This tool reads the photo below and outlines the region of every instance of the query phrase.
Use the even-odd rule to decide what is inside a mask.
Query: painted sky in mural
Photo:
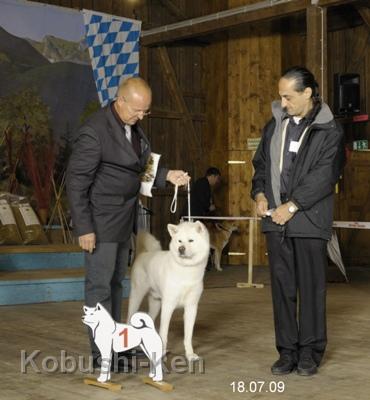
[[[69,136],[80,123],[80,118],[92,104],[97,103],[98,99],[85,39],[85,33],[82,16],[80,12],[64,8],[17,0],[0,0],[0,96],[15,96],[26,88],[33,88],[49,108],[53,135],[57,138]]]
[[[11,34],[23,38],[27,38],[37,41],[41,41],[46,35],[50,35],[70,41],[80,41],[85,35],[82,16],[79,11],[37,3],[31,2],[12,0],[0,0],[0,25]]]

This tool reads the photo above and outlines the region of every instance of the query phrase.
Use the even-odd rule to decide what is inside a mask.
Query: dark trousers
[[[323,356],[327,342],[326,327],[326,282],[327,260],[327,242],[321,239],[313,238],[283,237],[281,232],[270,232],[266,234],[271,276],[271,283],[275,328],[276,346],[279,353],[289,350],[297,357],[304,348],[311,348],[313,352],[313,358],[319,365]]]
[[[123,290],[123,280],[127,269],[129,253],[129,242],[122,243],[110,242],[111,243],[103,242],[96,244],[96,248],[92,254],[85,252],[85,259],[86,274],[85,279],[85,304],[89,307],[95,307],[98,302],[102,304],[111,314],[112,318],[117,322],[121,322],[121,309]],[[98,349],[94,342],[91,329],[88,328],[90,343],[93,357],[97,358],[100,354]]]

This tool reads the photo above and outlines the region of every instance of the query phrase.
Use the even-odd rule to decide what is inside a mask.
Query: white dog
[[[203,277],[209,254],[210,248],[208,231],[202,222],[184,222],[178,225],[167,225],[171,238],[169,251],[162,251],[160,244],[153,236],[146,232],[138,234],[137,255],[132,269],[128,319],[138,310],[145,295],[149,292],[149,314],[154,320],[161,309],[160,330],[160,335],[162,339],[164,352],[166,351],[168,331],[172,313],[177,308],[184,308],[184,342],[186,358],[190,361],[200,358],[193,352],[192,341],[193,330],[197,312],[198,303],[203,290]]]
[[[125,351],[135,347],[140,346],[150,361],[150,371],[149,376],[155,381],[162,381],[163,377],[162,364],[163,347],[161,339],[155,329],[153,320],[146,313],[137,313],[133,314],[130,320],[130,325],[118,323],[114,321],[108,311],[99,303],[94,307],[83,307],[85,314],[82,318],[83,323],[89,326],[92,330],[94,340],[101,354],[101,368],[100,375],[97,380],[100,382],[106,382],[110,380],[110,368],[112,351],[119,352]]]

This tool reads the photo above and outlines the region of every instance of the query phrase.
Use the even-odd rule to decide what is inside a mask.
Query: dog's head
[[[96,307],[91,307],[83,306],[83,310],[85,314],[85,315],[82,316],[82,322],[87,325],[92,329],[94,330],[96,326],[100,323],[104,321],[108,322],[112,319],[108,311],[99,303],[97,303]]]
[[[177,225],[168,224],[167,227],[171,237],[170,250],[173,255],[179,264],[186,266],[192,266],[206,261],[208,258],[210,244],[209,243],[209,236],[208,231],[204,224],[198,221],[194,222],[184,222]]]

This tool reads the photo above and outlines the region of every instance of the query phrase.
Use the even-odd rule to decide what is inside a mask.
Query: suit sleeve
[[[89,198],[89,191],[94,181],[95,175],[101,160],[101,147],[97,136],[94,130],[89,127],[82,127],[77,137],[72,146],[72,151],[67,170],[67,194],[71,211],[74,230],[77,236],[94,232],[93,222],[91,212]]]
[[[154,185],[160,188],[164,188],[166,185],[166,178],[169,170],[166,168],[158,168],[154,183]]]
[[[315,165],[292,192],[291,200],[302,210],[309,209],[319,201],[331,194],[334,190],[335,185],[344,167],[344,137],[342,128],[337,123],[337,128],[329,133],[322,148],[318,159]]]
[[[252,183],[251,196],[254,201],[255,197],[258,193],[265,193],[265,189],[266,169],[267,165],[266,164],[266,132],[268,131],[268,127],[272,124],[272,119],[265,127],[263,130],[262,137],[252,162],[254,169],[254,174],[252,179]]]

